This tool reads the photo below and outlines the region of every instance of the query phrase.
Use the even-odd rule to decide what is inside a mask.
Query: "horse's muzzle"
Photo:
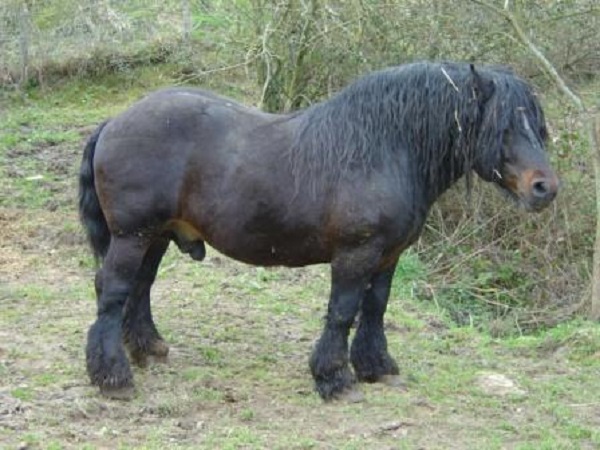
[[[549,205],[554,200],[557,195],[559,187],[559,181],[554,173],[545,173],[541,171],[535,171],[535,176],[531,177],[523,177],[527,179],[527,183],[521,191],[525,194],[521,196],[527,209],[531,211],[540,211]]]

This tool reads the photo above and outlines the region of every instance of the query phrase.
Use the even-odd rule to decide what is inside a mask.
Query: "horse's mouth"
[[[539,213],[548,207],[553,201],[556,195],[542,199],[537,198],[532,195],[524,194],[520,192],[516,192],[503,186],[496,185],[504,196],[511,200],[515,205],[523,209],[529,213]]]
[[[547,208],[552,202],[553,201],[529,201],[521,199],[521,203],[524,207],[527,212],[539,213],[540,212]]]

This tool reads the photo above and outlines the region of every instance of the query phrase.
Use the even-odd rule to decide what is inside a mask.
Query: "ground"
[[[156,322],[171,347],[169,362],[135,370],[136,396],[130,401],[105,400],[89,383],[83,362],[86,331],[94,319],[93,263],[76,216],[76,176],[84,142],[96,123],[130,101],[128,96],[114,91],[109,104],[77,96],[73,93],[14,102],[0,122],[0,443],[0,448],[107,448],[162,448],[474,449],[591,449],[600,447],[600,327],[583,321],[572,321],[534,335],[498,339],[472,328],[454,326],[443,312],[417,294],[409,268],[417,256],[409,254],[400,266],[385,322],[391,352],[397,358],[405,384],[400,388],[363,384],[364,403],[323,403],[314,391],[307,360],[322,325],[329,285],[328,267],[318,266],[292,270],[255,268],[232,261],[211,250],[203,263],[193,262],[172,246],[163,262],[153,294]]]

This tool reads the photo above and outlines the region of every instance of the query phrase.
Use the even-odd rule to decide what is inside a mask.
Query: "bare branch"
[[[474,3],[485,7],[491,10],[507,21],[511,26],[522,43],[526,45],[530,51],[534,54],[548,74],[555,82],[560,89],[577,107],[581,112],[585,112],[585,106],[579,97],[567,86],[554,67],[535,45],[531,41],[523,31],[513,14],[507,9],[502,9],[486,1],[480,0],[470,0]],[[506,2],[504,7],[508,6],[508,2]]]

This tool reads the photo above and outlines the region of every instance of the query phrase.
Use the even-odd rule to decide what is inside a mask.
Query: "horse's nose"
[[[534,198],[539,201],[548,202],[552,201],[556,197],[558,189],[558,181],[556,177],[552,177],[536,178],[531,182],[531,191]]]

